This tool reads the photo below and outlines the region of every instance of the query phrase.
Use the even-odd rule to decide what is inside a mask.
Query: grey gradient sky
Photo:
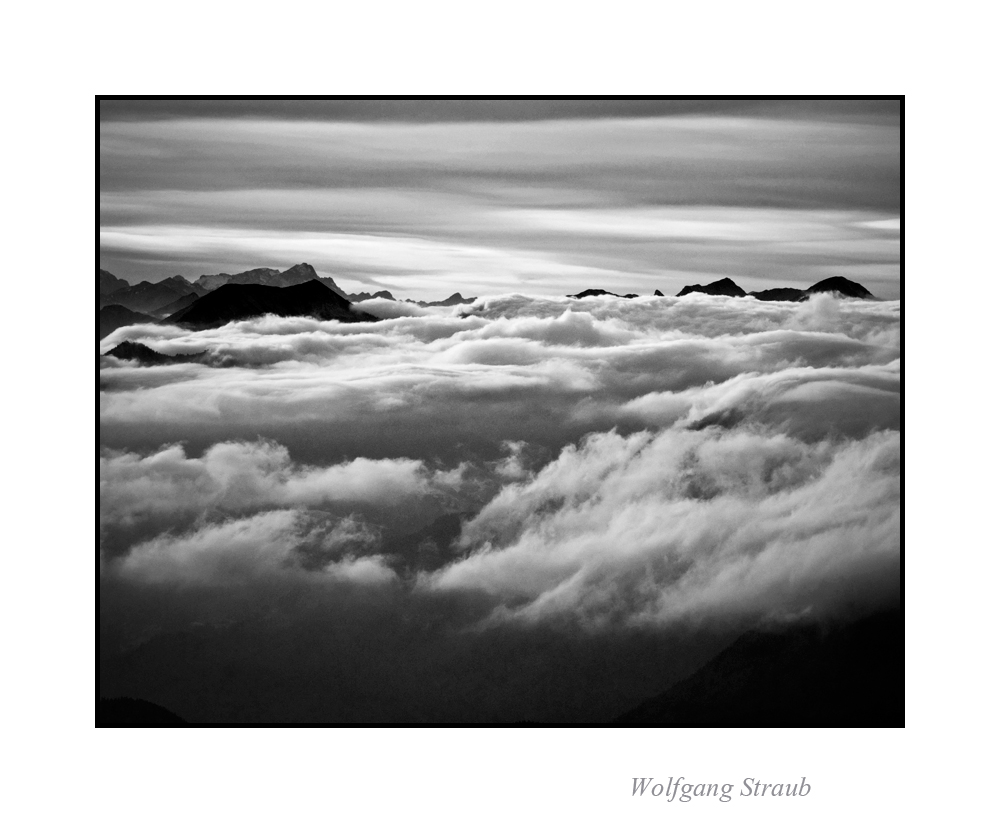
[[[897,101],[113,101],[100,104],[100,266],[132,282],[309,263],[349,291],[389,288],[397,296],[417,298],[511,292],[557,295],[593,288],[642,293],[676,293],[683,285],[730,276],[748,290],[787,285],[803,287],[835,274],[863,283],[879,298],[895,299],[900,294],[900,109]]]

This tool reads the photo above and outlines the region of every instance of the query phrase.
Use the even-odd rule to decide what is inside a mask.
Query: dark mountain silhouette
[[[904,639],[902,613],[898,608],[851,623],[832,626],[802,625],[780,632],[751,631],[743,635],[693,675],[616,719],[613,725],[667,727],[895,727],[904,726]]]
[[[655,289],[653,296],[662,297],[665,295],[658,289],[656,291]]]
[[[728,277],[704,286],[700,285],[686,286],[678,293],[678,297],[694,293],[740,297],[749,295],[763,301],[779,301],[800,302],[808,300],[810,295],[818,293],[835,293],[842,297],[874,299],[873,295],[862,285],[842,277],[838,276],[826,279],[804,290],[790,287],[773,288],[747,293]],[[598,290],[591,290],[591,293],[603,293]],[[662,296],[657,290],[656,294]]]
[[[802,289],[790,288],[774,288],[750,293],[750,295],[761,301],[788,301],[793,302],[801,300],[805,293]]]
[[[574,295],[567,295],[567,297],[578,299],[591,296],[601,296],[605,295],[620,298],[630,299],[638,297],[638,295],[634,294],[619,295],[602,289],[588,289]]]
[[[833,292],[845,297],[860,298],[873,298],[872,294],[862,285],[841,276],[836,276],[820,281],[806,290],[806,295],[827,292]]]
[[[108,295],[119,289],[128,287],[129,283],[125,280],[117,277],[105,270],[98,269],[98,291],[101,296]]]
[[[446,307],[464,304],[471,304],[478,298],[474,297],[468,298],[463,298],[461,294],[457,292],[444,300],[431,302],[423,301],[416,301],[407,299],[405,302],[413,303],[422,307]]]
[[[157,317],[166,317],[177,312],[193,303],[200,295],[194,293],[190,293],[179,298],[165,305],[158,308],[151,313]]]
[[[115,304],[102,307],[98,312],[97,324],[98,328],[98,340],[103,339],[119,327],[143,323],[158,323],[157,318],[144,314],[135,312],[123,306]]]
[[[383,290],[373,293],[364,292],[349,294],[346,295],[347,299],[353,302],[358,302],[365,300],[379,298],[390,300],[396,300],[388,290]]]
[[[181,717],[154,703],[145,700],[123,697],[110,699],[102,698],[98,701],[96,716],[96,728],[116,727],[145,728],[154,728],[175,727],[189,725]]]
[[[746,292],[733,281],[727,277],[704,286],[700,284],[686,286],[678,293],[678,297],[684,296],[691,293],[701,293],[718,296],[742,297],[746,296]]]
[[[143,365],[159,365],[175,363],[198,362],[204,357],[204,352],[186,355],[169,355],[158,352],[143,344],[129,340],[125,340],[104,354],[123,360],[134,360]]]
[[[152,313],[157,309],[188,294],[206,294],[205,290],[179,276],[174,276],[155,283],[143,281],[133,286],[127,286],[100,297],[100,306],[118,304],[137,312]]]
[[[320,281],[336,294],[349,299],[345,292],[329,277],[320,277],[310,264],[299,263],[284,271],[271,268],[258,268],[234,274],[203,275],[194,282],[208,291],[212,291],[224,285],[259,285],[277,287],[287,287],[314,280]]]
[[[337,320],[341,322],[374,321],[374,317],[365,313],[352,311],[350,301],[332,291],[320,281],[316,279],[285,287],[226,284],[200,298],[189,306],[166,318],[163,322],[195,329],[214,328],[233,321],[270,314],[286,317],[293,316],[307,316],[323,320]]]

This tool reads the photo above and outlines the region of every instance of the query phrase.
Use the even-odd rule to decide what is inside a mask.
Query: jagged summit
[[[395,299],[389,290],[381,290],[374,293],[364,292],[347,294],[346,297],[353,302],[359,302],[361,301],[379,298],[394,301]]]
[[[257,285],[279,287],[286,287],[314,280],[320,281],[330,289],[342,297],[348,297],[331,278],[319,276],[311,264],[302,262],[282,271],[272,268],[256,268],[235,274],[202,275],[194,283],[209,292],[228,284],[243,285]]]

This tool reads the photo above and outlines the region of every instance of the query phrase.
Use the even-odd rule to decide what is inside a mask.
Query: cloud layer
[[[711,618],[748,619],[832,610],[892,597],[899,584],[899,304],[816,298],[805,304],[768,304],[731,298],[549,299],[507,295],[455,309],[423,309],[374,323],[349,325],[270,317],[197,333],[164,326],[119,329],[105,347],[129,336],[167,353],[207,351],[209,364],[144,367],[107,358],[101,372],[101,529],[105,573],[144,583],[215,584],[293,571],[305,580],[312,571],[369,584],[402,585],[414,602],[474,596],[467,624],[565,622],[592,630]],[[451,515],[453,530],[434,530]]]
[[[423,308],[377,300],[362,305],[382,320],[348,325],[297,318],[265,317],[198,332],[165,326],[138,326],[116,330],[104,350],[130,338],[170,354],[204,352],[204,362],[148,367],[103,356],[100,371],[100,534],[102,689],[151,698],[190,717],[312,722],[550,720],[602,722],[668,686],[750,626],[860,615],[899,600],[900,590],[900,304],[839,299],[821,294],[800,305],[710,296],[572,299],[506,294],[456,308]]]

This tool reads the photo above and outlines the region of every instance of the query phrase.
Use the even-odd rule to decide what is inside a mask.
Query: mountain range
[[[203,295],[208,293],[206,289],[177,275],[157,282],[143,281],[134,285],[126,285],[99,294],[98,308],[110,305],[119,305],[136,312],[159,316],[161,308],[188,294]],[[104,275],[116,279],[107,272],[102,271],[98,273],[101,278],[99,288],[110,287],[111,283]]]
[[[676,296],[681,297],[694,293],[700,293],[717,296],[742,297],[750,296],[763,301],[778,301],[801,302],[808,300],[813,293],[834,293],[841,297],[853,298],[874,299],[873,295],[862,285],[838,275],[821,281],[806,289],[787,287],[774,288],[748,293],[728,277],[705,285],[697,284],[685,286]],[[594,296],[609,296],[626,299],[637,298],[637,294],[627,294],[621,295],[601,289],[592,288],[566,296],[577,299]],[[663,293],[657,288],[652,296],[663,297]]]
[[[686,286],[676,295],[682,297],[692,293],[738,297],[750,296],[763,301],[779,301],[802,302],[808,300],[812,294],[823,293],[834,293],[841,297],[851,298],[874,299],[874,295],[862,285],[841,276],[835,276],[823,280],[804,290],[790,287],[774,288],[748,293],[728,277],[705,285],[698,284]]]
[[[258,285],[276,287],[284,287],[296,285],[312,280],[318,280],[344,299],[351,299],[331,278],[319,276],[310,264],[299,263],[284,271],[270,268],[258,268],[235,274],[202,275],[192,284],[209,292],[225,285]]]
[[[204,275],[192,282],[178,275],[153,283],[147,280],[133,285],[103,269],[98,269],[98,340],[102,339],[119,327],[141,323],[167,322],[197,329],[219,326],[229,322],[269,313],[281,316],[310,316],[318,319],[354,322],[376,320],[372,315],[350,310],[351,303],[374,299],[396,300],[389,291],[346,293],[329,277],[320,277],[311,265],[301,262],[285,270],[258,268],[235,274]],[[752,297],[764,301],[805,301],[815,293],[832,293],[842,297],[875,299],[863,285],[836,275],[821,281],[806,289],[779,287],[748,293],[728,277],[705,285],[697,284],[685,286],[676,296],[681,297],[694,293],[738,297]],[[442,301],[404,301],[422,307],[447,307],[474,303],[475,297],[465,298],[457,292]],[[587,289],[568,297],[610,296],[625,299],[636,298],[636,294],[619,295],[602,289]],[[659,289],[653,295],[663,297]]]
[[[202,276],[192,282],[178,275],[156,282],[144,281],[133,285],[105,270],[98,269],[98,308],[114,305],[159,318],[165,318],[192,304],[196,299],[227,285],[251,285],[283,288],[317,280],[339,296],[353,303],[373,299],[397,300],[389,291],[346,293],[331,277],[321,277],[309,263],[299,263],[283,271],[272,268],[257,268],[235,274],[222,273]],[[443,300],[430,302],[409,300],[405,301],[422,306],[449,306],[472,303],[476,298],[465,298],[458,292]]]
[[[476,301],[477,297],[464,298],[458,291],[442,301],[434,301],[430,302],[424,301],[416,301],[408,299],[404,301],[423,307],[448,307],[457,305],[470,304]]]

